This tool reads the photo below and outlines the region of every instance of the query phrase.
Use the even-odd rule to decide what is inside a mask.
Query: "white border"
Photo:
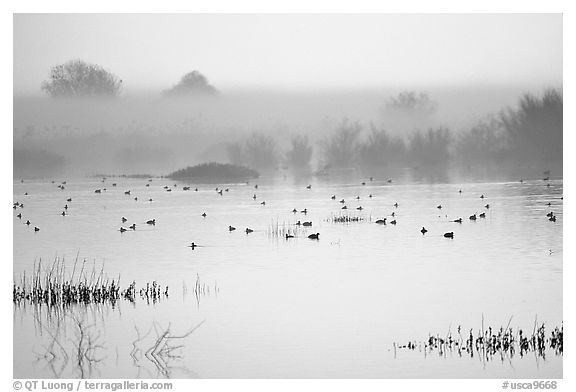
[[[294,0],[278,4],[263,0],[223,1],[206,0],[198,1],[161,1],[141,0],[136,2],[105,0],[94,2],[84,2],[68,0],[28,0],[1,5],[0,33],[3,54],[12,53],[13,13],[53,13],[64,12],[91,13],[95,12],[110,13],[339,13],[537,13],[564,13],[564,99],[570,109],[565,112],[564,125],[564,150],[565,168],[564,172],[565,216],[564,238],[575,238],[570,224],[574,219],[574,208],[570,203],[574,194],[571,168],[575,160],[571,154],[576,130],[573,113],[573,71],[576,67],[574,60],[574,43],[576,19],[573,1],[516,1],[490,0],[476,1],[472,4],[454,0],[418,1],[397,1],[386,4],[378,0],[332,1]],[[501,380],[393,380],[174,380],[175,390],[190,390],[194,388],[206,391],[218,390],[285,391],[302,390],[348,390],[360,388],[364,390],[412,390],[481,391],[500,390]],[[574,247],[570,241],[564,243],[564,314],[565,326],[568,331],[567,348],[564,357],[564,380],[559,380],[559,390],[575,390],[574,373],[574,347],[573,342],[574,307],[571,300],[575,297],[574,280]],[[12,184],[12,92],[13,80],[12,63],[6,55],[1,63],[2,87],[1,116],[2,160],[1,165],[3,184]],[[12,235],[11,215],[12,186],[1,193],[2,239],[2,286],[8,292],[12,284]],[[2,295],[1,311],[6,321],[0,324],[7,341],[2,346],[7,353],[1,357],[2,390],[12,390],[12,306],[7,292]]]

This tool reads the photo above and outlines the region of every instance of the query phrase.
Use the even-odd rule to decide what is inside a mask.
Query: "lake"
[[[412,350],[394,348],[410,341],[423,342],[431,335],[455,334],[460,325],[465,336],[470,329],[513,327],[532,332],[536,321],[549,329],[562,325],[563,178],[494,181],[465,179],[429,183],[408,178],[374,178],[359,176],[297,178],[277,175],[239,184],[188,184],[167,179],[78,178],[14,181],[14,201],[25,205],[14,210],[13,274],[16,284],[42,260],[41,268],[49,268],[57,258],[65,262],[67,274],[83,265],[85,271],[101,271],[124,286],[135,280],[137,290],[152,280],[169,287],[169,295],[153,302],[138,298],[133,302],[120,300],[115,303],[79,305],[49,310],[45,305],[14,304],[14,378],[123,378],[190,377],[216,378],[562,378],[562,356],[549,351],[544,358],[532,353],[485,360],[476,355],[429,352],[422,347]],[[153,355],[148,351],[167,328],[174,337],[163,355]],[[72,351],[88,341],[86,359],[79,362]],[[334,217],[351,216],[359,221],[334,223]],[[485,213],[485,217],[471,222],[469,215]],[[298,221],[312,221],[312,227],[295,226]],[[552,210],[558,221],[550,222],[546,214]],[[319,240],[307,239],[311,233],[320,233]],[[119,232],[135,222],[137,229]],[[445,232],[454,232],[454,239],[443,237]],[[386,226],[374,222],[387,217]],[[287,229],[296,236],[286,240]],[[66,179],[63,191],[56,186]],[[197,280],[202,290],[195,293]],[[451,222],[461,216],[463,223]],[[155,218],[155,226],[145,223]]]

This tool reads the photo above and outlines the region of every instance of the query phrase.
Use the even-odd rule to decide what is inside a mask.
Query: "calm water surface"
[[[156,281],[169,287],[170,297],[152,305],[143,300],[106,305],[72,308],[62,316],[29,306],[14,308],[14,378],[82,377],[323,378],[459,378],[504,377],[533,378],[562,377],[562,357],[549,353],[544,360],[533,355],[488,361],[449,353],[442,357],[417,350],[394,352],[393,343],[427,339],[429,333],[442,335],[457,328],[478,330],[483,322],[494,327],[506,326],[512,316],[511,326],[532,331],[535,318],[551,327],[562,324],[562,180],[513,182],[467,182],[431,184],[360,179],[342,180],[314,178],[301,182],[281,177],[254,181],[249,184],[217,184],[230,190],[218,196],[213,185],[192,185],[191,191],[182,191],[183,183],[156,178],[146,188],[146,179],[70,179],[62,191],[49,181],[14,182],[14,200],[26,205],[14,213],[14,279],[31,272],[36,261],[48,266],[56,257],[63,258],[70,271],[77,256],[89,269],[102,267],[111,279],[120,275],[123,285]],[[68,348],[76,338],[73,319],[85,321],[99,343],[90,366],[79,367],[52,347],[55,333],[59,343]],[[177,336],[205,320],[192,335],[176,342],[183,347],[159,366],[141,353],[154,344],[157,330],[169,328]],[[296,221],[313,221],[312,228],[301,228],[294,239],[288,240],[273,234],[276,227],[294,230]],[[360,217],[363,221],[348,224],[331,222],[331,218],[343,214]],[[119,233],[122,215],[137,226],[137,230]],[[211,290],[197,297],[192,290],[197,278]],[[389,222],[394,211],[398,225],[376,225],[374,220],[386,217]],[[471,222],[467,216],[486,211],[486,218]],[[142,351],[134,353],[137,332],[148,336],[136,345]],[[545,217],[552,210],[559,218],[554,224]],[[308,240],[307,234],[320,232],[320,241]],[[442,236],[447,231],[454,231],[453,241]],[[64,204],[69,204],[68,216],[61,216]],[[203,246],[193,250],[187,246],[192,241]],[[145,225],[146,220],[156,218],[156,226]],[[347,211],[341,210],[341,198],[346,200]],[[463,217],[463,224],[449,222],[459,217]],[[424,236],[419,232],[423,225],[429,230]],[[97,194],[93,190],[106,187],[107,191]],[[290,211],[308,209],[307,215]],[[255,231],[246,235],[246,226]],[[229,233],[228,225],[238,228]]]

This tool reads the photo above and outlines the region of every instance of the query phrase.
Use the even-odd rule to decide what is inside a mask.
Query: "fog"
[[[562,165],[562,16],[558,14],[455,15],[193,15],[17,14],[14,18],[14,176],[39,176],[148,173],[162,175],[189,165],[212,161],[244,165],[263,172],[296,169],[320,173],[333,168],[359,168],[426,167],[507,165],[532,166]]]

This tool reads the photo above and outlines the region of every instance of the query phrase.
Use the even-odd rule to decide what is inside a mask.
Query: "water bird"
[[[97,189],[93,192],[96,193],[101,193],[101,189]]]
[[[166,189],[166,192],[171,192],[172,190],[173,189],[170,188]]]
[[[458,223],[462,223],[462,218],[459,218],[452,221],[453,222]]]
[[[491,208],[490,207],[490,204],[486,204],[484,207],[487,209]]]
[[[481,218],[485,218],[486,216],[486,214],[484,213],[480,213],[479,216]]]
[[[221,197],[223,195],[223,191],[221,189],[217,192]]]
[[[196,247],[198,247],[198,245],[196,245],[193,241],[189,246],[193,251],[195,248]]]
[[[424,228],[426,227],[422,227],[423,228],[419,231],[424,235],[428,230]]]
[[[442,207],[443,206],[439,205],[438,204],[437,209],[442,209]]]
[[[459,191],[460,195],[462,192],[461,188]]]
[[[64,209],[67,210],[68,209],[68,205],[66,204],[65,203]]]
[[[392,212],[391,215],[393,217],[395,217],[395,212]]]
[[[523,183],[525,181],[522,179],[520,179],[520,183]]]
[[[339,202],[343,204],[345,203],[345,200],[343,199],[342,198]]]
[[[148,201],[151,202],[154,200],[151,198],[149,198]]]
[[[343,210],[348,208],[346,207],[348,206],[344,206],[340,209],[344,209]]]
[[[198,192],[198,188],[195,188],[195,192]]]
[[[150,225],[155,225],[155,219],[151,219],[153,220],[148,220],[146,223]]]
[[[556,216],[553,216],[549,218],[549,221],[556,222]]]
[[[302,225],[307,227],[311,227],[312,226],[312,222],[303,222]]]
[[[454,233],[452,232],[448,232],[444,234],[444,237],[447,238],[454,238]]]
[[[67,201],[68,202],[72,202],[72,198],[68,198]]]
[[[311,185],[307,185],[306,189],[311,189]]]
[[[149,187],[151,185],[148,183],[144,186]]]
[[[20,208],[24,208],[24,204],[22,203],[20,203]]]
[[[303,209],[305,210],[299,211],[302,213],[307,214],[307,208]]]
[[[385,225],[386,223],[386,218],[382,219],[379,219],[374,222],[377,224],[381,224]]]
[[[204,212],[202,215],[203,218],[204,216],[204,218],[208,215]]]
[[[396,208],[399,206],[397,202],[394,204],[395,209]]]
[[[356,200],[360,200],[360,196],[358,196],[357,195]]]
[[[134,230],[136,229],[136,224],[134,223],[128,227],[131,229]]]
[[[124,217],[121,218],[122,223],[124,223],[128,220]]]
[[[336,198],[335,194],[334,196],[333,194],[331,197],[332,200],[335,200]]]
[[[32,223],[28,220],[26,222],[27,227],[28,226]]]
[[[297,213],[298,211],[294,208],[292,211],[292,213]]]
[[[131,191],[129,190],[127,191],[125,191],[124,194],[126,195],[130,195]]]
[[[545,216],[550,217],[554,216],[554,214],[552,211],[550,212]]]
[[[264,205],[266,205],[266,203],[267,202],[263,201],[259,204]]]
[[[227,188],[226,187],[225,192],[229,192],[229,188]]]
[[[112,186],[115,187],[117,186],[117,183],[112,183]]]
[[[369,180],[372,181],[375,179],[372,177],[370,177]]]
[[[254,186],[255,189],[258,189],[258,185],[256,183]]]
[[[474,214],[470,216],[469,219],[475,221],[477,219],[476,214]]]
[[[551,206],[551,202],[549,202],[548,201],[547,206]]]
[[[390,220],[390,224],[395,225],[397,224],[396,220],[392,220],[391,222]]]
[[[28,192],[25,192],[24,195],[28,195]]]
[[[314,233],[316,234],[311,234],[307,237],[310,239],[317,240],[319,239],[319,235],[321,234],[317,233]]]
[[[126,231],[128,230],[122,227],[120,227],[119,231],[122,233]]]
[[[257,199],[257,197],[255,193],[252,198],[255,200]]]
[[[286,234],[285,237],[286,239],[293,238],[294,238],[294,235],[288,234]]]
[[[252,233],[254,230],[249,228],[246,228],[245,230],[246,234]]]
[[[372,194],[371,195],[370,193],[369,198],[372,198]]]
[[[38,232],[40,229],[39,228],[35,226],[34,229],[35,232]]]
[[[297,226],[303,225],[302,224],[300,220],[299,220],[294,224]]]
[[[356,209],[361,211],[362,209],[363,211],[363,207],[361,206],[357,207]]]
[[[361,185],[365,186],[367,184],[364,182],[362,182]]]
[[[229,225],[229,228],[228,228],[230,232],[236,230],[236,228],[232,226]]]
[[[64,211],[62,211],[61,215],[64,216],[66,215],[66,212]]]
[[[17,217],[20,219],[22,218],[22,214],[20,213],[16,215],[18,216]]]
[[[392,179],[388,179],[387,181],[388,183],[392,183]]]
[[[138,197],[134,197],[134,200],[137,201],[138,199]]]
[[[483,194],[479,197],[482,199],[486,198],[485,197]]]
[[[184,185],[183,190],[186,191],[190,190],[190,187],[189,186],[185,186]]]
[[[547,185],[548,189],[550,187],[550,183],[548,183]]]

